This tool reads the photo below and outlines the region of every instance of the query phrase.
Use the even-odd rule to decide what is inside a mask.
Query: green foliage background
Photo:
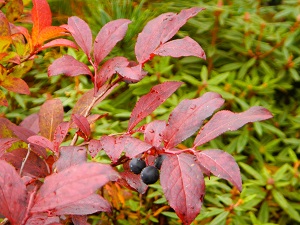
[[[188,22],[178,33],[177,37],[190,36],[201,44],[207,55],[207,61],[191,57],[172,59],[168,57],[157,57],[145,66],[149,75],[139,83],[130,85],[123,84],[107,99],[94,109],[94,113],[109,113],[108,117],[102,119],[93,127],[96,138],[104,134],[123,132],[126,128],[131,110],[140,96],[148,92],[153,85],[168,80],[180,80],[186,83],[146,120],[167,119],[171,110],[183,99],[197,97],[208,91],[219,92],[226,100],[224,108],[236,112],[244,111],[251,106],[260,105],[270,110],[275,115],[273,119],[248,125],[234,132],[227,133],[205,145],[201,149],[215,148],[225,150],[234,156],[240,166],[243,180],[243,190],[241,194],[227,182],[215,177],[206,180],[207,188],[202,211],[193,224],[208,224],[212,225],[233,224],[239,225],[243,224],[267,225],[276,224],[285,225],[300,224],[300,190],[299,186],[300,122],[300,4],[297,0],[272,1],[268,0],[227,1],[217,0],[164,1],[154,0],[143,1],[117,0],[112,1],[104,0],[49,0],[57,24],[65,23],[68,16],[76,15],[82,18],[89,24],[95,36],[104,24],[113,19],[128,18],[133,21],[124,40],[116,47],[110,56],[121,55],[134,59],[134,44],[137,36],[147,21],[164,12],[178,12],[182,9],[197,6],[207,8]],[[92,86],[87,77],[71,78],[60,76],[48,78],[46,72],[47,68],[53,60],[66,53],[70,54],[84,62],[88,62],[83,53],[64,48],[51,49],[36,59],[33,67],[26,75],[25,79],[30,85],[32,94],[28,96],[9,93],[10,108],[0,108],[4,116],[18,123],[28,115],[38,111],[40,105],[49,97],[58,97],[62,100],[68,117],[77,99]],[[117,224],[181,224],[175,213],[167,204],[159,184],[154,184],[143,197],[120,186],[108,186],[104,194],[112,203],[114,210],[113,215],[97,214],[90,217],[91,224],[109,224],[113,222]],[[183,145],[190,146],[192,139],[188,139]],[[97,160],[105,160],[105,156],[100,154]]]

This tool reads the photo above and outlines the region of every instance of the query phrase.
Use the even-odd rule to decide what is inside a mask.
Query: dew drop
[[[195,105],[191,105],[190,108],[191,110],[195,110],[197,106]]]
[[[154,133],[154,130],[152,129],[148,131],[151,133]]]

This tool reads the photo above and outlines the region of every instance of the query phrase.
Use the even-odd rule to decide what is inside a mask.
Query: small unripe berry
[[[154,166],[158,169],[160,169],[164,159],[166,158],[166,155],[159,155],[155,160]]]
[[[131,171],[136,174],[140,174],[142,170],[146,167],[146,165],[145,161],[139,158],[133,158],[130,162],[129,164],[130,168]]]
[[[159,178],[159,173],[158,169],[154,166],[148,166],[144,168],[141,173],[141,177],[142,181],[146,184],[152,184],[156,182]]]

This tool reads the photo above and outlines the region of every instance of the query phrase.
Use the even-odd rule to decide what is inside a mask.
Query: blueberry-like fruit
[[[163,161],[166,157],[166,155],[159,155],[155,160],[154,166],[158,169],[160,169]]]
[[[136,174],[140,174],[142,170],[146,167],[146,164],[144,160],[139,158],[133,158],[130,162],[129,164],[130,168],[131,171]]]
[[[159,178],[159,173],[158,169],[154,166],[148,166],[144,168],[141,173],[141,178],[144,183],[148,185],[148,184],[152,184],[156,182]]]

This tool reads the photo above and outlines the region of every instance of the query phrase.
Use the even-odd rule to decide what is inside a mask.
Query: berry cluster
[[[165,157],[165,155],[159,155],[156,159],[154,165],[155,166],[146,166],[146,164],[144,160],[140,158],[133,158],[130,162],[129,164],[130,168],[131,171],[136,174],[141,174],[141,178],[144,183],[148,185],[148,184],[152,184],[156,182],[159,178],[159,170]]]

